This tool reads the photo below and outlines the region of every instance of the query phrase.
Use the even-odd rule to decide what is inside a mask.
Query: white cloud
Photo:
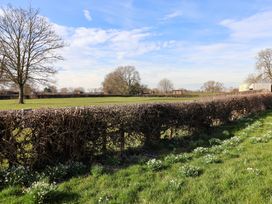
[[[61,75],[57,75],[57,83],[59,87],[83,87],[87,89],[90,88],[96,88],[100,87],[100,85],[103,79],[103,76],[98,74],[92,73],[83,73],[77,72],[79,73],[71,72],[66,72]]]
[[[85,17],[88,21],[92,21],[92,15],[91,17],[90,11],[85,9],[84,11],[83,9],[83,12]]]
[[[164,21],[165,21],[178,17],[182,16],[184,14],[180,11],[177,11],[170,13],[166,15],[161,19]]]
[[[151,87],[156,87],[157,83],[161,78],[166,77],[170,79],[174,82],[176,88],[192,88],[196,88],[202,83],[210,79],[221,81],[228,84],[236,83],[238,85],[254,67],[254,55],[262,45],[255,46],[249,44],[225,42],[206,44],[194,44],[186,42],[174,41],[155,41],[151,38],[155,35],[150,28],[144,28],[128,30],[93,28],[79,27],[75,28],[60,26],[56,26],[57,30],[68,42],[71,45],[62,50],[65,60],[57,65],[65,70],[57,74],[58,84],[60,87],[69,86],[82,86],[87,89],[101,86],[104,76],[118,66],[127,64],[136,66],[141,75],[143,83],[147,84]]]
[[[173,42],[161,42],[153,41],[148,39],[154,35],[150,30],[150,28],[142,28],[129,30],[111,29],[76,27],[74,28],[57,25],[54,26],[58,34],[62,36],[69,45],[69,46],[62,50],[62,54],[65,59],[64,61],[58,63],[57,65],[62,71],[59,72],[57,76],[59,87],[69,86],[84,86],[86,89],[100,86],[106,73],[110,72],[114,68],[120,65],[135,64],[134,58],[136,58],[160,49],[172,46]]]
[[[272,29],[272,11],[264,11],[251,16],[240,20],[226,19],[220,22],[221,25],[227,27],[231,32],[231,38],[235,40],[239,40],[242,41],[258,39],[269,38],[271,37]]]
[[[56,27],[59,33],[62,33],[62,36],[67,36],[64,38],[68,39],[70,46],[66,50],[71,53],[76,52],[75,55],[81,54],[81,55],[85,54],[90,57],[97,59],[103,58],[105,55],[109,59],[121,59],[129,57],[133,57],[157,50],[166,45],[166,43],[157,42],[149,41],[148,38],[153,35],[148,28],[135,29],[129,30],[108,29],[94,28],[85,28],[87,27],[72,28]]]
[[[166,77],[173,81],[176,88],[199,88],[200,84],[208,80],[212,80],[221,81],[228,86],[239,85],[248,74],[254,71],[256,53],[267,46],[272,44],[272,37],[268,35],[272,32],[272,12],[265,11],[254,15],[250,17],[239,20],[225,20],[220,23],[230,30],[230,36],[222,40],[215,43],[199,43],[168,40],[162,41],[153,39],[156,35],[151,28],[127,29],[107,29],[97,28],[75,27],[76,28],[55,25],[57,32],[67,40],[70,46],[62,50],[66,60],[57,65],[65,70],[57,74],[58,86],[82,86],[87,89],[89,88],[100,87],[105,75],[116,67],[122,65],[134,65],[140,71],[142,82],[152,87],[156,87],[159,80]]]

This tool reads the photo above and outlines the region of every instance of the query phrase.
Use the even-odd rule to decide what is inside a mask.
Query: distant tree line
[[[159,81],[157,89],[150,89],[145,85],[141,83],[141,78],[139,73],[134,66],[126,65],[128,66],[122,66],[118,67],[113,71],[107,74],[102,84],[103,86],[103,91],[105,94],[122,95],[141,95],[146,93],[151,94],[164,94],[171,93],[174,88],[173,83],[168,79],[163,79]]]
[[[213,81],[208,81],[206,82],[205,82],[201,88],[202,91],[206,92],[210,92],[214,93],[219,92],[223,92],[225,88],[223,84],[224,83]]]

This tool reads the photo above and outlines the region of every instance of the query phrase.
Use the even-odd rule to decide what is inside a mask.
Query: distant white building
[[[249,89],[250,85],[251,84],[244,83],[246,84],[241,84],[239,87],[239,92],[250,91],[250,87]]]
[[[272,92],[272,84],[270,83],[254,83],[252,84],[241,84],[239,87],[239,92],[248,91],[267,91]]]

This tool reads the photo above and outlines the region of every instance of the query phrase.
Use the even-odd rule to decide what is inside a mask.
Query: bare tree
[[[248,84],[250,84],[264,82],[264,79],[263,79],[261,74],[249,74],[245,80],[244,82]]]
[[[49,93],[54,94],[58,93],[58,90],[56,86],[50,85],[52,86],[49,86],[45,87],[43,92],[45,93]]]
[[[4,76],[3,67],[3,61],[1,58],[0,63],[0,82],[2,82]]]
[[[124,94],[128,94],[128,89],[126,84],[123,78],[115,72],[111,72],[105,76],[104,82],[102,83],[103,87],[103,90],[105,94],[114,94],[119,95]]]
[[[234,87],[230,87],[229,89],[228,87],[228,92],[233,93],[239,93],[239,88]]]
[[[140,77],[139,73],[135,68],[134,66],[120,66],[112,72],[106,75],[105,79],[103,83],[103,89],[104,93],[111,94],[120,94],[124,95],[131,94],[137,94],[139,93],[141,88],[140,81]]]
[[[69,93],[69,89],[65,87],[64,87],[60,89],[60,93],[65,94]]]
[[[0,60],[0,85],[3,85],[4,86],[7,82],[6,76],[4,70],[4,62],[3,58],[1,59]]]
[[[267,49],[269,48],[262,50],[258,53],[257,57],[256,68],[261,74],[262,78],[271,82],[272,82],[272,49]]]
[[[160,80],[158,84],[158,88],[160,92],[164,93],[168,93],[171,92],[174,88],[173,84],[169,79],[163,78],[165,79]]]
[[[0,17],[0,57],[3,62],[2,68],[6,78],[17,85],[19,90],[19,103],[24,103],[24,87],[27,82],[36,83],[46,83],[50,82],[50,77],[57,72],[51,64],[54,62],[63,58],[55,52],[64,46],[64,42],[55,32],[51,24],[47,20],[47,19],[39,15],[39,10],[31,8],[26,9],[18,8],[8,6],[2,9],[2,14]]]
[[[74,87],[73,93],[77,94],[81,94],[85,93],[85,89],[82,87],[76,87],[75,89]]]
[[[203,91],[208,92],[222,92],[224,90],[224,86],[223,83],[214,81],[209,81],[205,82],[201,88]]]

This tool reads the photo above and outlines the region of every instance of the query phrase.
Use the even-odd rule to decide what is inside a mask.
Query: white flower
[[[163,166],[162,161],[160,160],[158,160],[154,158],[154,159],[149,160],[147,163],[147,167],[152,170],[160,170]]]
[[[261,170],[260,170],[256,168],[248,167],[246,170],[250,173],[257,175],[257,176],[261,174],[262,173]]]

